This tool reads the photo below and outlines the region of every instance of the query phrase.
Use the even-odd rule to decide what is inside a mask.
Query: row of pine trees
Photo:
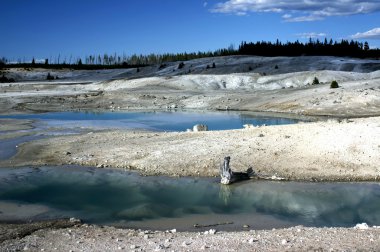
[[[205,52],[183,53],[176,53],[140,55],[135,54],[130,56],[125,54],[121,55],[113,54],[93,55],[89,55],[83,58],[79,58],[73,59],[72,55],[68,58],[59,56],[53,59],[46,59],[42,62],[36,63],[34,57],[31,63],[23,61],[19,59],[14,65],[32,67],[37,65],[42,66],[56,67],[73,66],[77,68],[94,68],[101,67],[109,68],[122,67],[126,68],[133,67],[138,67],[161,64],[165,62],[184,61],[201,58],[222,56],[239,55],[276,56],[300,56],[304,55],[311,56],[337,56],[348,57],[371,58],[380,58],[380,49],[370,49],[369,44],[351,40],[351,41],[346,40],[336,41],[326,39],[323,41],[310,39],[308,42],[304,43],[298,41],[282,43],[278,40],[275,42],[258,41],[260,42],[242,42],[237,49],[232,46],[214,51]],[[2,57],[0,60],[0,66],[3,65],[11,66],[8,59]]]

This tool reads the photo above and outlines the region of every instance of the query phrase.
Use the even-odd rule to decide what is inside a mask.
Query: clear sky
[[[225,48],[232,44],[237,47],[241,41],[274,41],[278,39],[284,42],[297,40],[304,41],[310,37],[322,39],[355,39],[361,41],[368,41],[371,47],[380,47],[380,0],[338,0],[334,1],[322,0],[146,0],[0,0],[0,22],[1,26],[0,47],[0,57],[5,57],[12,60],[33,58],[40,59],[52,57],[59,55],[64,56],[82,57],[86,55],[107,53],[128,54],[171,53],[215,50],[221,48]]]

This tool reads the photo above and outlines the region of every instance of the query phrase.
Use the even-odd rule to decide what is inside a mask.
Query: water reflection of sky
[[[251,181],[226,187],[217,183],[217,179],[166,178],[160,177],[140,177],[134,174],[121,171],[84,168],[42,167],[40,168],[5,169],[0,170],[0,222],[7,212],[2,209],[7,204],[12,203],[26,207],[43,206],[44,212],[34,213],[30,210],[30,218],[76,217],[92,223],[116,223],[123,222],[127,223],[135,222],[142,226],[149,221],[158,221],[163,218],[185,219],[191,216],[203,217],[212,222],[213,218],[222,215],[237,218],[244,218],[246,223],[255,225],[265,216],[272,218],[272,223],[261,223],[264,227],[268,228],[281,226],[284,222],[294,225],[317,226],[353,226],[358,223],[365,222],[371,225],[380,225],[380,186],[375,183],[310,183]]]
[[[55,127],[67,127],[71,128],[80,127],[109,128],[139,128],[152,130],[169,131],[184,131],[196,124],[207,124],[210,130],[215,130],[238,129],[243,127],[243,124],[264,125],[276,125],[297,123],[299,120],[274,117],[268,117],[256,115],[241,114],[237,112],[208,112],[204,113],[186,112],[106,112],[102,113],[82,112],[51,112],[53,113],[31,114],[20,114],[16,115],[0,116],[0,118],[33,119],[45,122],[48,126]]]

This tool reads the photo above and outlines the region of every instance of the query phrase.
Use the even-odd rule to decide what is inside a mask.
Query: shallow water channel
[[[353,226],[358,223],[366,222],[370,225],[380,225],[380,185],[376,183],[314,183],[251,181],[229,186],[220,185],[217,178],[188,178],[142,177],[134,173],[119,170],[76,167],[5,168],[0,169],[0,221],[35,220],[69,217],[79,218],[88,223],[105,224],[133,228],[192,230],[216,228],[220,230],[241,230],[245,224],[251,229],[275,228],[299,225],[312,226]],[[195,224],[206,226],[202,228],[194,228]]]

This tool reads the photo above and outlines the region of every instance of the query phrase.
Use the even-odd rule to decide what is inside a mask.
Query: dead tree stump
[[[235,182],[243,180],[247,180],[254,176],[254,172],[252,168],[248,168],[246,172],[233,172],[230,167],[230,157],[228,156],[224,158],[224,162],[221,164],[220,168],[221,184],[225,184],[226,185],[231,184]]]

